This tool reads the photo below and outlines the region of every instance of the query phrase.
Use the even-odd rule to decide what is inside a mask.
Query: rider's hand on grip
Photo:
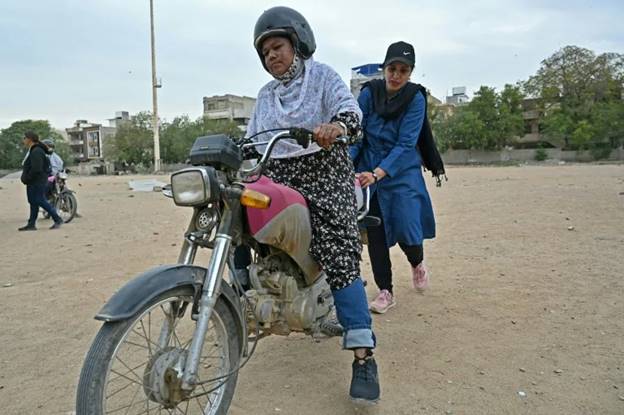
[[[338,137],[342,136],[344,132],[341,127],[337,125],[332,123],[333,124],[322,124],[314,129],[314,137],[319,146],[323,147],[325,149],[329,149]]]

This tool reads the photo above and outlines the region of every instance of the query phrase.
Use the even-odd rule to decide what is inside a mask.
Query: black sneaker
[[[62,221],[58,221],[60,222],[56,222],[49,228],[52,229],[57,229],[61,227],[64,222]]]
[[[344,330],[342,326],[339,322],[336,315],[334,309],[320,324],[319,329],[325,336],[332,337],[343,336]]]
[[[362,359],[356,358],[352,365],[352,377],[350,389],[350,397],[354,402],[364,404],[376,404],[380,396],[380,391],[377,366],[370,350],[369,350],[366,357]]]
[[[38,229],[33,225],[28,225],[18,228],[18,231],[35,231]]]

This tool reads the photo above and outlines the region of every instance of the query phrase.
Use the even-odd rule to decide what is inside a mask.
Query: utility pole
[[[157,98],[157,90],[161,85],[157,83],[156,74],[155,45],[154,27],[153,0],[150,0],[150,17],[151,39],[151,55],[152,77],[152,87],[153,109],[153,125],[154,147],[154,172],[159,172],[161,168],[159,137],[159,124]]]

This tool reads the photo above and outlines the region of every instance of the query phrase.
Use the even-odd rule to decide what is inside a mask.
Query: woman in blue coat
[[[418,150],[417,143],[426,113],[425,98],[416,85],[408,81],[415,64],[414,48],[409,43],[398,42],[389,46],[383,66],[384,79],[368,82],[363,88],[358,100],[363,116],[364,139],[349,149],[362,187],[371,186],[372,196],[370,214],[382,218],[381,226],[368,229],[368,250],[375,280],[380,292],[370,306],[371,311],[383,313],[395,305],[392,283],[392,274],[389,248],[398,243],[412,266],[412,279],[415,288],[423,291],[428,285],[428,275],[423,263],[423,240],[433,238],[435,234],[435,221],[431,202],[422,174],[422,157]]]

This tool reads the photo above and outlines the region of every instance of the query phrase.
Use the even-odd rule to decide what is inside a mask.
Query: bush
[[[590,146],[590,153],[595,160],[601,160],[608,159],[612,151],[611,146],[607,143],[597,143]]]
[[[547,159],[548,157],[548,155],[545,149],[543,148],[538,148],[535,152],[535,160],[538,161],[543,161]]]

